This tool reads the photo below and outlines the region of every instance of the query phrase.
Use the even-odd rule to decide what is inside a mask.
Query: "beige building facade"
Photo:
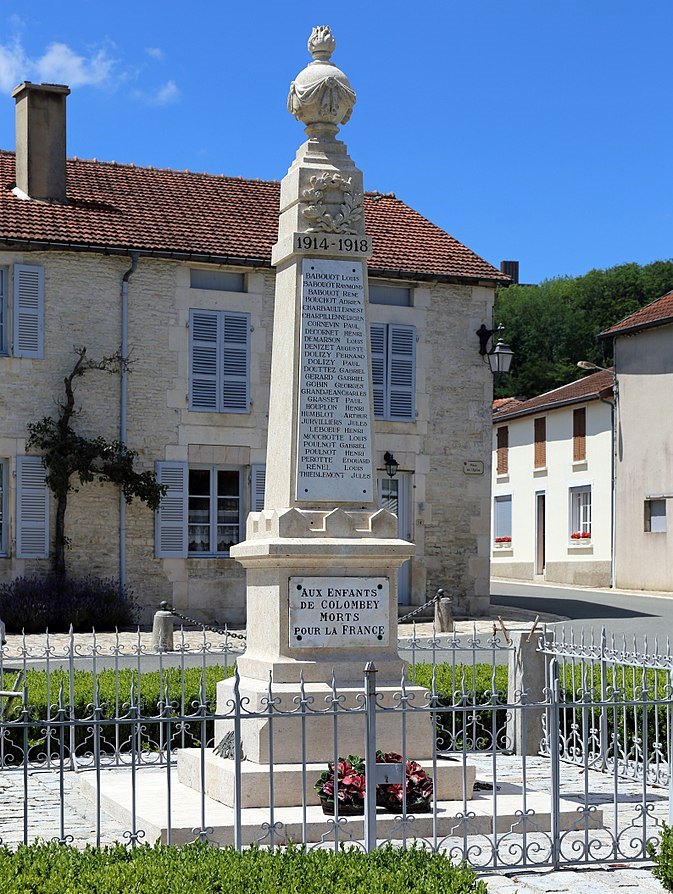
[[[247,512],[263,506],[268,421],[274,279],[270,256],[277,226],[279,184],[73,160],[67,161],[67,202],[38,202],[17,193],[14,153],[0,154],[0,247],[0,367],[4,387],[0,393],[0,582],[22,575],[47,574],[52,546],[54,503],[45,485],[41,460],[26,451],[27,423],[54,413],[64,378],[74,364],[73,346],[84,345],[93,360],[113,353],[126,342],[131,362],[124,386],[120,376],[92,370],[77,383],[78,429],[83,435],[122,438],[138,455],[139,469],[155,469],[168,490],[157,516],[137,501],[121,513],[119,491],[111,485],[86,484],[70,496],[66,531],[72,543],[65,559],[71,573],[119,577],[133,589],[145,620],[164,598],[185,614],[210,621],[240,624],[245,618],[244,571],[228,552],[244,535]],[[477,327],[491,319],[494,288],[503,275],[394,197],[367,193],[364,204],[367,233],[373,237],[369,297],[375,404],[374,447],[379,503],[399,515],[399,535],[415,543],[415,557],[400,571],[400,603],[421,605],[440,585],[455,598],[457,610],[478,613],[488,605],[491,374],[478,353]],[[393,479],[384,470],[383,453],[393,453],[400,469]],[[483,462],[484,475],[465,475],[465,461]]]
[[[615,368],[618,387],[618,403],[616,439],[615,581],[619,588],[673,592],[673,420],[669,409],[673,392],[673,293],[669,293],[607,330],[602,336],[614,339]]]

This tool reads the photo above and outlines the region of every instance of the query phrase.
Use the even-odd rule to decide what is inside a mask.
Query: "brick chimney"
[[[32,199],[61,203],[66,203],[66,97],[71,92],[67,86],[51,84],[36,84],[26,81],[11,93],[16,102],[16,185],[22,196]]]
[[[502,260],[500,266],[500,271],[505,274],[511,277],[512,283],[517,284],[519,283],[519,260]]]

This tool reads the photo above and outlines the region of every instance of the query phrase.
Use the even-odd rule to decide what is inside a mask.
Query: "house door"
[[[535,563],[535,573],[539,575],[543,575],[545,570],[546,554],[545,543],[546,529],[546,514],[545,510],[546,500],[546,495],[544,492],[536,493],[536,540]]]
[[[379,476],[377,483],[379,508],[384,508],[398,516],[398,536],[405,540],[411,540],[410,507],[410,476],[399,472],[394,479],[386,475]],[[407,606],[410,602],[411,561],[407,560],[400,568],[398,572],[398,604]]]

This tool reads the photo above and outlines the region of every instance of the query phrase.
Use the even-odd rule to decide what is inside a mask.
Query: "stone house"
[[[92,370],[77,386],[80,432],[120,439],[139,454],[140,468],[154,468],[169,490],[156,517],[141,503],[125,507],[115,486],[90,484],[71,496],[68,512],[69,570],[119,577],[133,588],[147,618],[162,599],[199,619],[240,624],[245,614],[244,573],[228,549],[244,536],[246,514],[263,504],[274,284],[271,250],[278,232],[279,183],[83,160],[65,156],[65,88],[27,83],[17,89],[17,150],[0,156],[0,580],[48,571],[54,504],[46,488],[41,458],[26,453],[27,424],[53,411],[74,360],[73,345],[85,345],[90,357],[99,358],[123,347],[132,359],[130,370],[117,376]],[[488,604],[491,373],[478,352],[477,327],[491,319],[495,285],[508,278],[394,196],[367,192],[364,203],[367,233],[373,238],[369,295],[375,416],[374,443],[380,504],[398,513],[400,535],[415,542],[417,554],[400,573],[400,602],[421,605],[440,585],[456,598],[456,609],[478,613]],[[384,453],[393,453],[400,469],[393,479],[384,470]],[[485,475],[464,475],[465,461],[482,461]]]
[[[612,545],[612,456],[613,372],[606,370],[525,401],[506,399],[496,402],[493,414],[493,430],[491,568],[494,577],[536,580],[581,586],[610,586]]]
[[[673,591],[673,431],[673,420],[670,409],[673,392],[673,292],[670,292],[602,332],[600,338],[613,339],[616,377],[618,391],[615,440],[615,585],[622,588]]]

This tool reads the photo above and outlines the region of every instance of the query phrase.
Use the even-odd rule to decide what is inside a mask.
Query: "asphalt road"
[[[647,635],[648,646],[651,652],[657,636],[660,653],[666,649],[666,637],[670,636],[673,649],[673,596],[654,596],[608,590],[580,589],[494,580],[491,584],[491,604],[495,606],[515,607],[562,616],[570,619],[562,623],[578,637],[583,630],[586,637],[593,630],[598,634],[603,626],[609,635],[613,633],[620,639],[626,634],[631,646],[635,635],[640,646]]]

